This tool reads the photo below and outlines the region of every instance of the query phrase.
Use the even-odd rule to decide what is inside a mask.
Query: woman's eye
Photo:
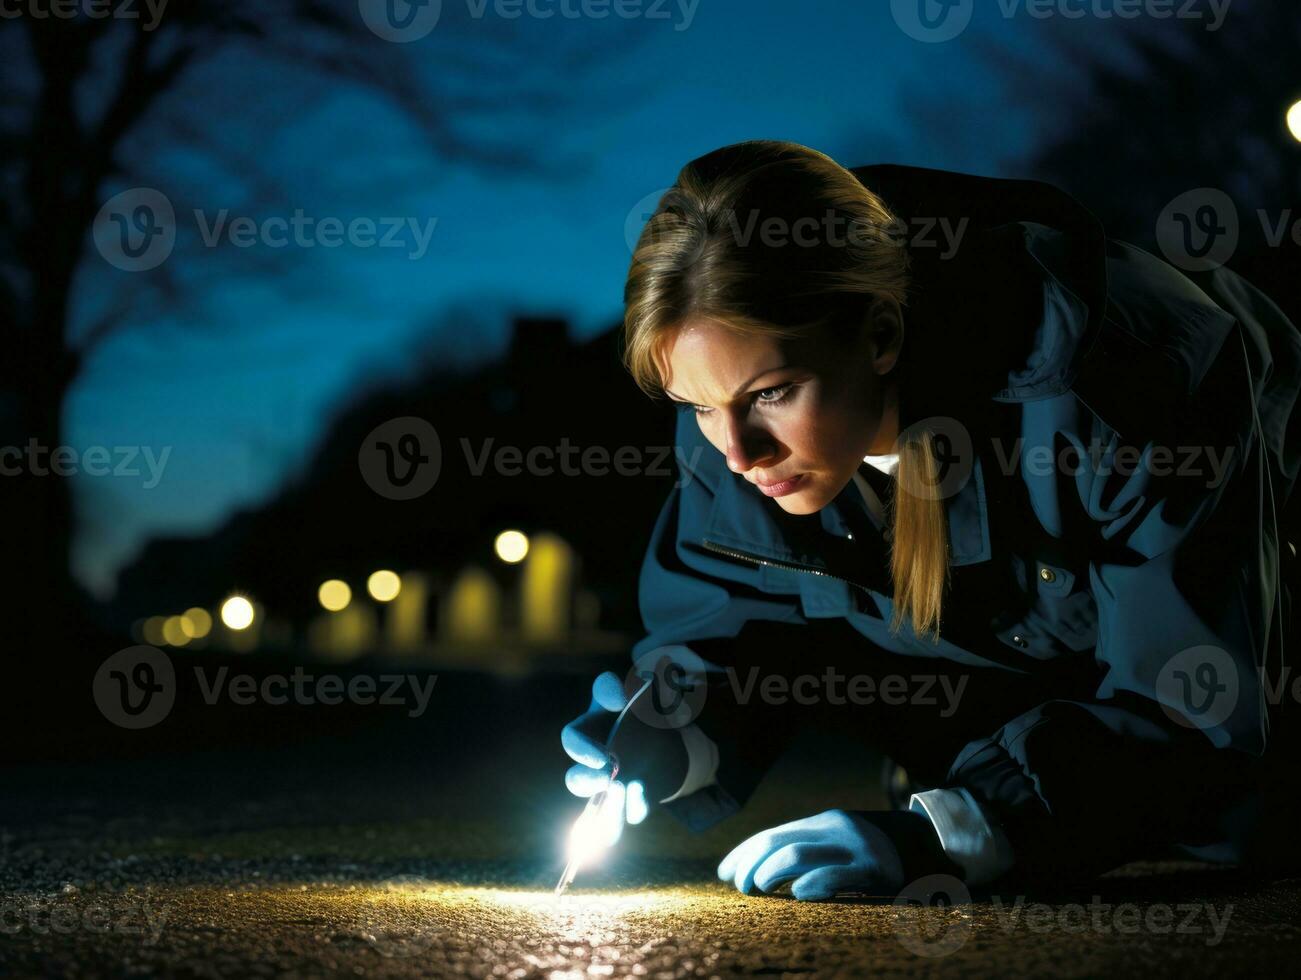
[[[756,393],[756,400],[761,403],[766,404],[774,404],[783,401],[791,391],[794,386],[790,383],[764,389]]]

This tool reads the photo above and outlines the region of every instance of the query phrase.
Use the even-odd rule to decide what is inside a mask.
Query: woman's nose
[[[735,473],[742,474],[760,465],[772,457],[776,448],[776,442],[766,430],[733,418],[727,422],[725,457],[728,467]]]

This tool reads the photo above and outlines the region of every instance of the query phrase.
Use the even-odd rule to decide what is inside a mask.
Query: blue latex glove
[[[649,799],[661,799],[675,792],[685,776],[686,754],[679,731],[646,725],[637,717],[635,708],[624,716],[613,747],[619,758],[619,777],[610,790],[623,798],[624,818],[628,824],[639,824],[648,815]],[[628,701],[624,685],[616,674],[606,671],[593,682],[591,702],[587,711],[562,729],[561,742],[565,751],[575,763],[566,773],[565,782],[570,792],[579,797],[589,797],[609,784],[610,759],[605,746],[615,718]]]
[[[771,892],[790,881],[792,895],[799,900],[827,900],[842,892],[895,896],[909,881],[930,874],[948,873],[960,878],[961,872],[944,854],[928,816],[912,811],[857,812],[835,809],[759,832],[735,847],[721,862],[717,872],[720,880],[733,883],[742,893]]]

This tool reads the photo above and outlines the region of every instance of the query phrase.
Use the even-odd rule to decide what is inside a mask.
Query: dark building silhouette
[[[121,575],[111,610],[122,627],[147,616],[176,613],[195,605],[215,608],[231,591],[245,592],[293,630],[293,643],[300,643],[312,619],[320,616],[317,586],[330,577],[349,581],[355,596],[374,568],[422,569],[435,597],[444,593],[464,567],[479,566],[509,590],[519,570],[494,558],[493,539],[505,528],[559,535],[576,553],[575,589],[584,592],[589,612],[598,607],[600,629],[635,634],[640,628],[636,605],[636,577],[650,529],[676,474],[672,452],[673,408],[645,397],[620,364],[617,330],[574,344],[562,318],[523,318],[514,321],[512,340],[504,357],[468,375],[432,368],[407,386],[364,392],[337,414],[310,463],[267,505],[237,513],[209,536],[153,540]],[[413,415],[434,425],[441,445],[441,469],[434,487],[414,500],[393,500],[375,491],[364,479],[357,456],[365,438],[384,422]],[[622,474],[613,464],[622,448]]]

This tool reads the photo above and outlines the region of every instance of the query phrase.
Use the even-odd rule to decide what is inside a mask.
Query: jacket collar
[[[888,552],[882,536],[852,479],[833,501],[814,515],[792,516],[747,481],[729,473],[719,484],[706,526],[705,540],[762,560],[803,567],[844,578],[888,593]],[[951,565],[960,566],[988,560],[991,554],[984,464],[978,454],[959,490],[945,500]]]

